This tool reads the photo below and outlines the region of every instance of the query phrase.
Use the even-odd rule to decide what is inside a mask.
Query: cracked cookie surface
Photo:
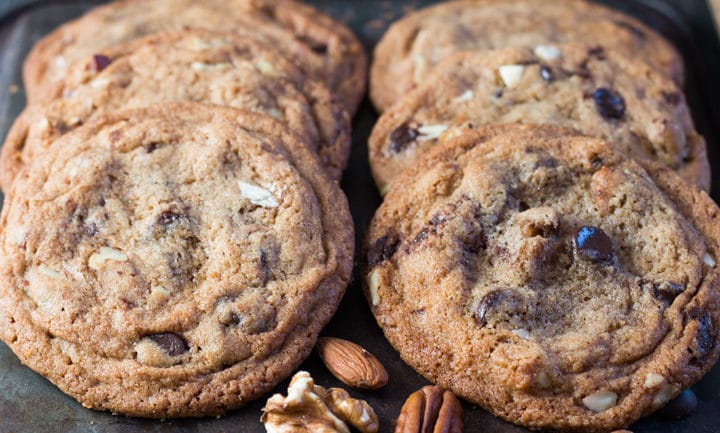
[[[428,379],[514,423],[531,427],[583,432],[608,431],[626,426],[668,402],[710,369],[719,356],[720,296],[717,262],[720,251],[719,210],[706,193],[696,190],[667,168],[652,162],[635,163],[601,140],[580,136],[562,128],[513,125],[481,128],[442,143],[401,176],[374,217],[366,237],[363,274],[367,297],[379,325],[402,358]]]
[[[325,83],[351,114],[365,95],[366,59],[362,46],[352,32],[343,24],[307,5],[290,0],[155,0],[151,1],[131,0],[120,0],[96,8],[79,18],[61,26],[37,43],[23,65],[23,79],[30,103],[41,102],[55,81],[62,80],[70,66],[114,45],[162,31],[199,28],[222,32],[233,32],[243,37],[259,39],[280,50],[299,65],[309,75]]]
[[[554,124],[572,128],[583,134],[604,138],[633,158],[643,158],[660,162],[677,171],[684,179],[706,190],[710,187],[710,170],[704,139],[695,129],[681,89],[673,82],[643,62],[631,59],[618,52],[595,45],[570,44],[457,53],[450,56],[437,65],[424,82],[381,116],[369,140],[370,160],[376,182],[381,191],[387,191],[393,178],[416,162],[420,155],[435,145],[442,134],[456,126],[514,123]]]
[[[258,398],[291,373],[310,352],[320,330],[335,311],[351,275],[353,246],[352,223],[343,193],[323,173],[316,159],[290,131],[269,117],[222,107],[191,104],[167,104],[104,116],[69,133],[20,173],[5,201],[1,222],[0,336],[22,361],[86,406],[136,416],[160,418],[219,414]]]
[[[546,0],[540,5],[531,0],[481,0],[446,2],[414,12],[394,23],[375,48],[370,80],[371,98],[376,108],[381,112],[389,108],[406,93],[424,81],[434,65],[449,55],[461,51],[535,46],[552,43],[576,43],[599,44],[619,51],[629,57],[640,57],[646,60],[652,68],[665,74],[679,84],[683,84],[684,76],[682,58],[674,47],[653,30],[631,17],[597,4],[579,0]]]
[[[197,102],[230,106],[269,115],[290,127],[316,152],[333,179],[340,178],[350,153],[350,125],[347,113],[334,99],[324,85],[309,78],[277,50],[254,39],[200,30],[163,33],[97,52],[85,61],[71,67],[63,80],[58,82],[44,104],[29,105],[14,124],[4,144],[0,161],[0,186],[7,191],[17,172],[37,155],[42,153],[58,137],[99,116],[125,109],[140,108],[162,102]]]

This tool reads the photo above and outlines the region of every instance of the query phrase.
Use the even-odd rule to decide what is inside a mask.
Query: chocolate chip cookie
[[[449,1],[412,13],[393,24],[376,47],[371,73],[371,98],[377,109],[384,112],[405,94],[423,81],[434,65],[449,55],[460,51],[518,47],[533,47],[546,44],[573,43],[601,44],[607,48],[615,49],[629,57],[639,57],[647,61],[653,69],[661,71],[681,85],[684,76],[682,59],[676,49],[654,31],[633,18],[599,5],[579,0],[550,0],[539,2],[532,0]]]
[[[350,150],[350,126],[348,114],[334,100],[324,85],[308,78],[278,51],[253,39],[202,30],[186,30],[159,34],[102,51],[75,65],[55,87],[49,102],[29,106],[16,122],[9,133],[0,158],[0,186],[7,191],[20,167],[42,153],[58,137],[96,117],[123,109],[143,107],[165,101],[215,103],[271,115],[297,132],[320,158],[332,179],[339,179],[346,164]]]
[[[720,270],[717,265],[720,249],[720,210],[706,194],[690,186],[672,171],[656,163],[632,161],[600,139],[584,137],[553,126],[508,125],[482,128],[444,142],[401,176],[374,217],[366,237],[363,275],[371,308],[384,333],[405,360],[428,379],[514,423],[530,427],[565,431],[604,432],[624,427],[665,404],[708,371],[720,356]]]
[[[402,170],[415,164],[420,155],[436,144],[439,137],[452,127],[507,123],[556,124],[573,128],[584,134],[604,138],[631,157],[655,160],[677,171],[685,179],[707,190],[710,185],[710,171],[704,138],[696,132],[681,89],[674,83],[643,62],[625,57],[622,53],[597,46],[573,45],[541,45],[530,48],[510,48],[491,51],[470,51],[451,55],[436,66],[424,82],[382,115],[369,140],[370,161],[374,176],[381,191],[387,191],[392,181]]]
[[[30,103],[42,101],[49,85],[64,78],[69,66],[111,46],[161,31],[194,28],[233,32],[245,37],[259,38],[282,51],[313,77],[326,83],[352,114],[365,93],[366,58],[362,47],[354,35],[346,26],[309,6],[290,0],[155,0],[151,1],[121,0],[94,9],[85,15],[60,27],[42,40],[33,48],[24,65],[23,77]]]
[[[293,371],[310,352],[320,330],[336,309],[351,274],[353,247],[352,223],[344,194],[324,173],[316,159],[292,133],[271,117],[215,106],[168,104],[103,116],[61,137],[55,144],[20,173],[5,200],[1,221],[0,336],[22,361],[88,407],[131,415],[157,418],[220,414],[261,396]]]

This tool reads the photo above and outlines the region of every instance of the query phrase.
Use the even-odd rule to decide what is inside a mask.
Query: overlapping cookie
[[[219,414],[261,396],[290,374],[310,352],[320,330],[335,311],[351,275],[353,247],[352,222],[345,197],[296,135],[271,117],[215,106],[168,104],[102,116],[65,135],[21,171],[5,201],[1,219],[0,244],[0,336],[23,362],[88,407],[154,418]]]
[[[85,15],[60,27],[36,44],[24,63],[23,78],[30,103],[42,102],[54,82],[64,80],[68,67],[110,47],[161,31],[200,28],[223,32],[233,32],[242,36],[260,38],[281,51],[300,66],[308,75],[325,83],[350,113],[354,113],[365,92],[366,60],[362,47],[352,32],[343,24],[307,5],[290,0],[152,0],[120,0],[94,9]]]
[[[720,252],[719,208],[706,194],[690,186],[669,169],[653,162],[636,163],[600,139],[585,137],[554,126],[509,126],[485,127],[444,142],[398,178],[371,223],[366,240],[364,277],[372,310],[386,336],[405,361],[430,380],[518,425],[564,431],[605,432],[626,426],[662,406],[707,373],[719,356],[720,278],[717,262]]]
[[[270,115],[297,132],[313,151],[317,153],[332,179],[340,179],[350,153],[350,128],[348,115],[322,84],[308,77],[278,51],[255,39],[201,30],[186,30],[159,34],[100,51],[69,69],[64,80],[57,83],[45,104],[30,105],[18,119],[7,136],[0,160],[0,185],[6,192],[19,169],[41,153],[58,137],[99,116],[130,108],[139,108],[161,102],[196,102],[231,106]]]
[[[435,68],[424,82],[381,116],[369,140],[370,162],[376,182],[381,191],[386,192],[394,178],[405,169],[414,165],[422,154],[435,145],[440,136],[457,126],[471,127],[488,124],[517,123],[555,124],[572,128],[584,134],[607,139],[630,157],[654,160],[675,170],[686,180],[706,190],[710,187],[710,171],[704,139],[695,129],[681,89],[676,84],[641,61],[628,58],[621,53],[594,45],[571,44],[457,53],[448,57]]]
[[[582,0],[546,0],[539,3],[533,0],[474,0],[444,2],[410,14],[393,24],[376,47],[371,73],[371,98],[378,111],[384,111],[425,79],[435,65],[449,55],[461,51],[517,47],[535,47],[539,45],[566,43],[600,44],[630,57],[642,57],[657,71],[682,84],[684,75],[682,59],[675,48],[654,31],[635,19],[600,5]]]

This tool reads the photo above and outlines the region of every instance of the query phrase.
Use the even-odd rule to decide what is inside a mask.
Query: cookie
[[[683,84],[683,61],[676,49],[654,31],[633,18],[599,5],[579,0],[544,0],[541,5],[531,0],[480,0],[446,2],[410,14],[392,25],[376,47],[371,73],[371,99],[378,110],[382,112],[423,81],[434,65],[449,55],[460,51],[493,49],[512,47],[533,47],[546,44],[575,43],[598,44],[617,50],[628,57],[639,57],[648,62],[652,68],[666,74],[679,84]]]
[[[319,332],[336,309],[351,275],[353,247],[352,222],[344,195],[296,136],[271,117],[215,106],[168,104],[103,116],[67,134],[20,173],[6,197],[1,219],[0,338],[29,366],[87,407],[136,416],[159,418],[219,414],[258,398],[294,371],[311,350]]]
[[[214,103],[271,115],[297,132],[320,157],[331,178],[340,179],[350,153],[350,126],[348,114],[334,100],[324,85],[308,78],[279,52],[253,39],[201,30],[187,30],[159,34],[100,52],[75,65],[55,88],[49,102],[29,106],[16,122],[9,133],[0,158],[0,185],[6,192],[20,168],[46,149],[59,136],[98,116],[129,108],[139,108],[165,101]]]
[[[514,423],[534,428],[568,431],[605,432],[624,427],[664,405],[710,370],[720,354],[720,275],[717,263],[720,252],[720,210],[706,194],[690,186],[672,171],[656,163],[632,161],[600,139],[584,137],[553,126],[508,125],[482,128],[444,142],[401,176],[372,220],[366,238],[363,275],[372,311],[388,339],[406,361],[426,378]]]
[[[362,47],[354,35],[346,26],[309,6],[290,0],[158,0],[152,1],[120,0],[92,10],[83,16],[60,27],[44,38],[33,48],[24,64],[23,76],[29,101],[33,103],[43,101],[49,85],[64,78],[68,67],[114,45],[162,31],[189,28],[204,28],[209,30],[234,32],[243,37],[259,38],[283,52],[311,76],[326,83],[349,112],[353,113],[364,95],[366,67],[366,58]]]
[[[573,45],[543,45],[531,48],[510,48],[491,51],[472,51],[454,54],[443,60],[419,86],[381,116],[369,140],[370,162],[377,185],[384,193],[401,171],[415,164],[420,155],[435,145],[440,135],[457,126],[471,127],[485,124],[520,123],[555,124],[572,128],[586,135],[604,138],[631,157],[649,159],[662,163],[675,170],[685,179],[708,191],[710,184],[710,171],[704,139],[695,129],[681,89],[675,83],[654,71],[643,62],[625,57],[619,52],[597,46]]]

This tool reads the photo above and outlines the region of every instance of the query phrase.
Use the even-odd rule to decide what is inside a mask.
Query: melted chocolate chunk
[[[666,419],[678,420],[686,417],[694,412],[697,408],[698,404],[696,394],[690,389],[686,389],[680,393],[680,395],[665,406],[659,413]]]
[[[416,236],[411,243],[415,244],[419,243],[423,241],[428,238],[432,230],[428,227],[424,227]]]
[[[67,133],[70,129],[70,127],[64,121],[60,120],[53,124],[53,127],[55,131],[62,135],[63,134]]]
[[[593,169],[597,170],[601,168],[602,167],[604,162],[603,161],[601,157],[595,156],[590,162]]]
[[[583,256],[587,258],[594,263],[607,263],[611,261],[613,257],[613,241],[606,233],[599,228],[591,226],[584,226],[577,231],[575,238],[575,245],[578,252]]]
[[[181,355],[189,350],[189,347],[184,338],[174,333],[167,332],[165,333],[155,334],[148,337],[160,346],[170,356],[176,356]]]
[[[500,290],[495,290],[482,297],[475,311],[474,316],[477,323],[481,326],[487,325],[487,315],[500,304],[503,300],[505,298],[504,291]]]
[[[298,40],[305,45],[309,46],[312,51],[318,54],[326,54],[328,51],[328,45],[324,42],[313,39],[305,35],[296,36]]]
[[[410,144],[414,142],[419,135],[419,133],[417,129],[410,127],[408,123],[404,123],[391,132],[390,137],[390,149],[392,153],[399,153],[405,150]]]
[[[655,297],[671,305],[675,298],[681,294],[685,290],[685,286],[683,285],[671,282],[653,282],[652,284],[653,294]]]
[[[464,251],[473,254],[478,254],[486,248],[487,244],[487,240],[484,232],[479,228],[469,231],[465,236],[461,237],[460,241],[462,245]]]
[[[646,34],[641,30],[631,24],[627,23],[628,22],[621,21],[617,20],[619,21],[615,21],[615,24],[622,28],[626,29],[627,30],[635,36],[641,39],[645,39],[646,38]]]
[[[399,238],[394,232],[390,232],[375,241],[375,242],[369,249],[367,255],[367,266],[372,267],[392,257],[396,252],[400,242]]]
[[[666,103],[673,105],[678,105],[681,101],[681,95],[677,93],[671,92],[662,92],[663,98],[664,99]]]
[[[176,222],[181,219],[186,218],[185,214],[175,212],[170,210],[166,210],[159,215],[157,219],[157,224],[166,227]]]
[[[694,361],[700,363],[711,353],[715,345],[712,322],[709,314],[703,309],[699,307],[693,307],[687,313],[689,320],[698,320],[698,333],[696,337],[696,344],[693,349],[694,353]]]
[[[623,97],[618,93],[616,93],[606,88],[598,88],[592,95],[597,110],[604,119],[622,119],[625,115],[625,105]]]
[[[106,68],[110,65],[112,61],[109,57],[99,54],[94,54],[91,61],[90,67],[93,72],[100,72]]]
[[[542,65],[540,69],[540,75],[544,81],[549,82],[555,81],[554,80],[554,76],[553,72],[551,68],[545,65]]]
[[[158,149],[160,146],[161,148],[161,143],[154,142],[147,145],[146,151],[148,154],[152,153]]]

